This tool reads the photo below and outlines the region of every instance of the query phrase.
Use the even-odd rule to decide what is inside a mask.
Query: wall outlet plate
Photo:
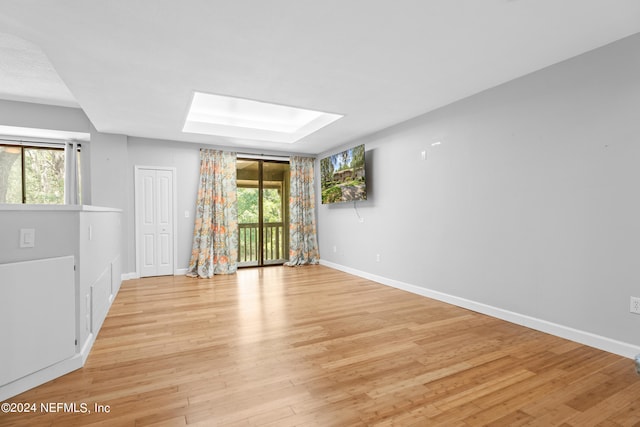
[[[630,312],[636,314],[640,314],[640,298],[638,297],[630,297]]]

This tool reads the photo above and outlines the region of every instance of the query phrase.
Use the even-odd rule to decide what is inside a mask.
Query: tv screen
[[[322,159],[320,160],[321,176],[322,204],[345,202],[361,200],[366,200],[367,196],[366,188],[365,165],[365,152],[364,145],[360,145]]]

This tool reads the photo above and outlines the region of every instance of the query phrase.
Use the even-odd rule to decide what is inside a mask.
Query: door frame
[[[171,172],[172,180],[172,200],[173,228],[172,232],[173,258],[173,275],[176,275],[177,267],[177,190],[177,175],[175,167],[154,166],[134,165],[134,212],[135,222],[134,226],[135,232],[135,252],[136,278],[141,278],[141,244],[139,232],[140,232],[140,216],[141,210],[138,195],[140,192],[141,185],[139,177],[139,170],[144,169],[159,171],[167,171]]]

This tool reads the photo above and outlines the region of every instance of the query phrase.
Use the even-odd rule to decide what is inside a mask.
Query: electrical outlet
[[[376,262],[380,262],[381,260],[380,254],[376,254]]]
[[[636,314],[640,314],[640,298],[638,297],[630,297],[630,312]]]

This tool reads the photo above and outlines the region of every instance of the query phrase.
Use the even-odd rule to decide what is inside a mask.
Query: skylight
[[[286,143],[293,143],[343,117],[342,115],[328,113],[274,104],[252,100],[195,92],[182,132],[213,135],[236,138]]]

